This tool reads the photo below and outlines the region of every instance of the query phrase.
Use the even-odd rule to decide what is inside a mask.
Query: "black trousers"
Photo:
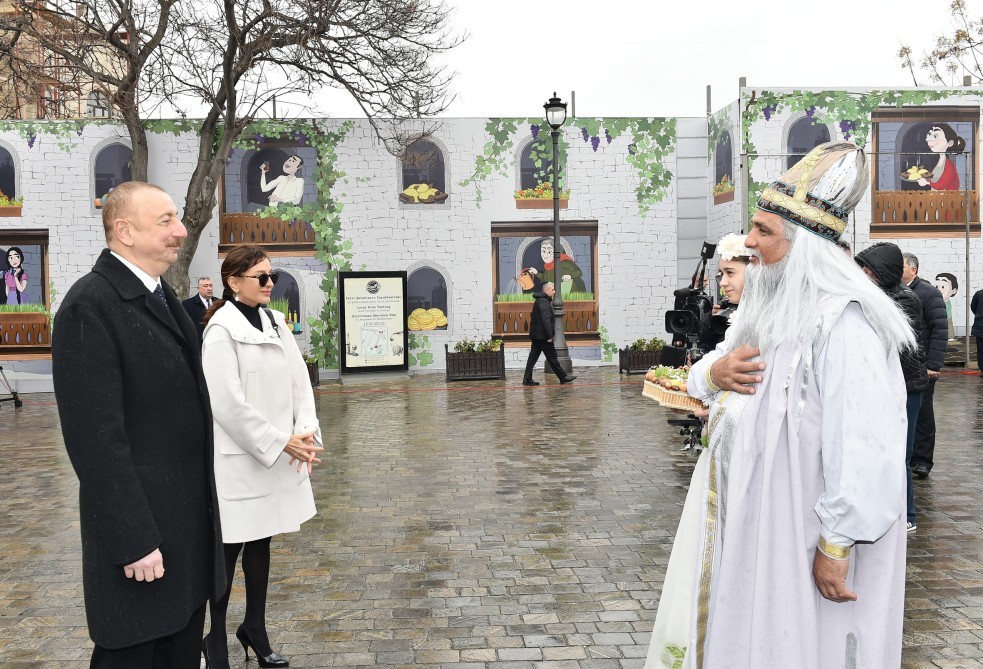
[[[205,614],[205,602],[193,613],[187,626],[174,634],[123,649],[106,649],[96,645],[93,651],[90,663],[90,669],[199,669],[201,661],[201,644]],[[153,611],[148,611],[146,615],[153,615]]]
[[[912,467],[923,466],[930,472],[934,464],[934,452],[936,437],[936,426],[933,402],[935,386],[938,379],[932,379],[923,393],[922,402],[917,421],[911,463]]]
[[[546,339],[534,339],[530,341],[532,342],[523,380],[526,381],[532,381],[532,376],[535,366],[539,359],[541,354],[545,354],[547,360],[558,379],[563,380],[566,376],[559,362],[554,344],[550,341]]]

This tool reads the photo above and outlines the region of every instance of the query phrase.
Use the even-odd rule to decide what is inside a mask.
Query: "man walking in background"
[[[551,368],[562,384],[569,383],[576,379],[575,375],[566,375],[559,362],[553,339],[555,331],[552,301],[556,289],[551,281],[543,285],[542,292],[534,293],[535,300],[530,323],[530,337],[532,342],[523,380],[523,385],[528,386],[541,385],[532,378],[533,371],[540,356],[543,352]]]
[[[940,291],[934,285],[918,276],[919,262],[918,257],[911,253],[904,253],[904,273],[902,279],[920,298],[922,313],[922,323],[921,332],[917,333],[920,343],[926,354],[926,362],[929,384],[923,392],[921,405],[916,426],[913,453],[911,460],[911,472],[917,478],[922,479],[926,478],[934,465],[934,454],[936,430],[933,401],[935,385],[944,362],[948,337],[948,323],[944,301]]]

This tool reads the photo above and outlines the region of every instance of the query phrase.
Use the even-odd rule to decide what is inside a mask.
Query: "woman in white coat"
[[[316,463],[321,441],[313,394],[306,366],[282,314],[266,308],[277,278],[264,251],[257,246],[236,247],[222,264],[223,301],[218,301],[206,312],[202,359],[214,420],[215,474],[229,586],[223,596],[211,602],[211,630],[202,643],[207,667],[228,668],[226,613],[237,559],[241,550],[246,593],[246,613],[235,634],[248,658],[251,647],[262,667],[287,667],[290,663],[271,649],[265,625],[265,607],[269,574],[271,537],[276,534],[298,531],[301,524],[316,513],[309,476]]]

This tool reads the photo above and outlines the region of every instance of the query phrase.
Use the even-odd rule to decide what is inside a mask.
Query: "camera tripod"
[[[23,403],[19,398],[17,392],[13,390],[5,374],[2,366],[0,366],[0,388],[6,389],[6,392],[12,396],[8,398],[0,398],[0,403],[4,402],[13,401],[15,408],[19,408],[22,407]]]
[[[695,454],[699,454],[703,447],[702,445],[701,438],[703,423],[702,419],[698,418],[693,414],[689,414],[685,419],[667,419],[669,424],[680,428],[679,435],[686,437],[683,441],[684,445],[681,451],[691,451]]]

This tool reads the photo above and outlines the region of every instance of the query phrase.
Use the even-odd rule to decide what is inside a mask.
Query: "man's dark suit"
[[[542,292],[535,292],[534,296],[535,300],[533,306],[529,332],[531,340],[530,352],[528,357],[523,380],[527,385],[532,382],[532,374],[541,354],[545,354],[548,364],[561,382],[566,381],[566,376],[559,361],[555,347],[551,340],[553,339],[555,327],[551,299]]]
[[[204,325],[202,322],[206,309],[199,294],[197,293],[181,303],[188,314],[195,326],[197,331],[199,347],[200,349],[203,338]]]
[[[52,342],[54,386],[66,449],[78,477],[85,606],[90,636],[97,646],[107,649],[126,648],[179,633],[212,594],[224,590],[225,574],[213,470],[212,416],[193,325],[172,289],[162,282],[167,307],[122,263],[105,249],[90,273],[71,287],[58,312],[58,331]],[[123,568],[160,548],[166,576],[148,583],[125,578]]]

